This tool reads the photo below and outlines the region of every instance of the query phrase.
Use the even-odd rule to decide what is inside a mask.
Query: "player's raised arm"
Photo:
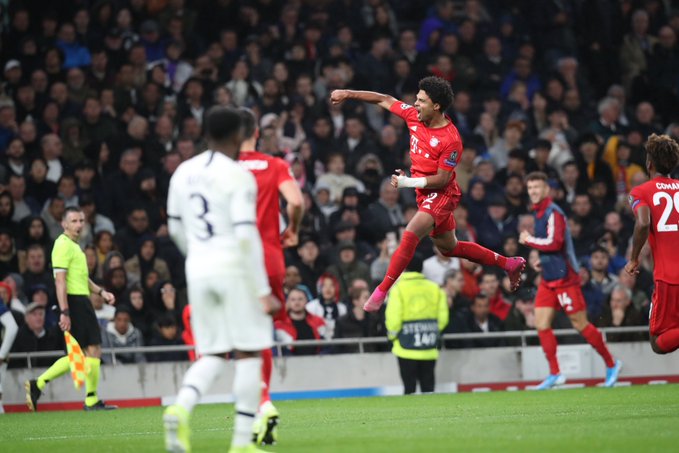
[[[349,99],[352,99],[375,104],[387,110],[389,110],[394,103],[398,100],[390,95],[369,91],[343,90],[334,90],[331,94],[330,99],[333,105],[338,105]]]
[[[649,236],[651,219],[649,206],[641,205],[636,210],[636,220],[633,235],[632,249],[630,259],[625,268],[626,271],[631,274],[637,274],[639,265],[639,256],[643,247]]]

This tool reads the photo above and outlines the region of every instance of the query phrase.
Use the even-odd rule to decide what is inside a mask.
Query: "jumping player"
[[[298,233],[303,214],[303,197],[300,189],[293,177],[285,160],[255,151],[259,133],[255,116],[249,109],[240,108],[244,139],[240,147],[239,164],[254,174],[257,184],[257,226],[261,235],[265,259],[265,264],[272,293],[279,301],[284,301],[283,283],[285,276],[284,247],[295,247],[298,243]],[[254,425],[255,441],[259,444],[271,444],[275,442],[279,413],[271,402],[269,390],[273,362],[271,348],[261,351],[263,388],[258,417]],[[286,208],[289,224],[281,237],[279,210],[279,193],[287,203]],[[276,321],[285,321],[287,317],[287,310],[280,310],[274,319]]]
[[[541,345],[549,363],[550,374],[537,388],[541,390],[564,384],[567,379],[560,372],[556,354],[557,340],[551,328],[556,311],[562,309],[569,318],[573,326],[602,357],[607,367],[604,387],[611,387],[616,383],[622,365],[622,361],[613,359],[599,330],[587,320],[586,303],[580,287],[579,268],[575,255],[571,236],[564,213],[552,200],[549,196],[550,189],[547,175],[541,172],[532,172],[526,178],[528,195],[533,206],[535,221],[535,230],[532,236],[527,230],[520,233],[519,242],[540,252],[540,261],[542,269],[542,276],[536,296],[535,315],[535,322]]]
[[[650,341],[653,351],[658,354],[666,354],[679,349],[679,268],[675,261],[679,255],[679,180],[669,177],[679,163],[679,145],[670,136],[651,134],[646,143],[646,167],[652,179],[632,189],[629,200],[636,217],[631,256],[625,268],[628,273],[636,275],[639,271],[639,255],[648,238],[655,264],[654,271],[655,286],[649,319]]]
[[[453,92],[448,82],[438,77],[427,77],[419,81],[419,91],[413,107],[388,95],[368,91],[336,90],[331,93],[331,102],[336,105],[350,99],[376,104],[404,119],[410,132],[411,177],[407,177],[403,170],[396,170],[397,174],[392,176],[392,185],[397,188],[416,188],[418,211],[408,224],[402,238],[401,243],[391,259],[385,278],[374,291],[364,306],[365,311],[377,311],[383,303],[389,290],[411,260],[419,241],[427,235],[431,236],[434,244],[444,256],[464,258],[486,266],[496,266],[505,270],[510,277],[512,289],[518,288],[522,271],[525,267],[525,260],[520,257],[507,258],[471,242],[458,241],[455,235],[455,222],[453,212],[460,200],[461,192],[455,178],[455,169],[460,159],[463,147],[460,135],[449,117],[443,113],[453,101]]]

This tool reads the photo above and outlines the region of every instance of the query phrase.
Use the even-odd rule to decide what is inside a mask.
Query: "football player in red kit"
[[[291,172],[287,163],[282,159],[255,151],[259,131],[255,116],[249,109],[241,108],[241,116],[245,138],[240,147],[239,163],[254,174],[257,185],[257,226],[261,236],[267,272],[272,293],[283,304],[285,300],[283,286],[285,267],[283,248],[297,246],[299,226],[303,216],[303,197],[300,189]],[[275,442],[279,413],[270,401],[269,388],[273,362],[271,349],[261,352],[263,389],[258,417],[254,429],[256,437],[255,442],[259,444],[271,444]],[[280,236],[280,195],[285,201],[289,225]],[[284,321],[287,317],[287,310],[281,309],[275,316],[275,320]]]
[[[461,192],[455,177],[455,169],[460,159],[463,148],[459,132],[445,112],[453,100],[453,92],[448,82],[438,77],[426,77],[419,82],[419,90],[413,107],[387,95],[368,91],[336,90],[331,93],[331,102],[336,105],[350,99],[376,104],[405,120],[410,133],[411,178],[399,169],[392,177],[392,186],[399,188],[416,188],[418,211],[408,224],[398,248],[391,259],[385,278],[374,291],[364,306],[365,311],[377,311],[383,303],[389,290],[410,261],[420,240],[429,234],[435,245],[444,256],[465,258],[483,265],[500,267],[508,273],[513,290],[518,288],[522,271],[525,267],[525,260],[520,257],[507,258],[472,242],[458,241],[455,235],[455,220],[452,214],[461,199]]]
[[[679,252],[679,180],[670,178],[670,174],[676,169],[679,162],[679,144],[669,136],[652,134],[646,142],[646,167],[652,179],[632,189],[629,196],[629,200],[636,217],[631,256],[625,268],[628,273],[636,275],[639,271],[639,255],[648,238],[654,261],[654,273],[655,287],[649,317],[650,340],[653,351],[659,354],[671,353],[679,348],[679,267],[676,263]]]

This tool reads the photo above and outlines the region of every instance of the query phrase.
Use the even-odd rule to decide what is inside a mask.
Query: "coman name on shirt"
[[[243,167],[251,171],[258,171],[265,170],[269,167],[269,162],[265,160],[244,160],[239,162]]]
[[[679,190],[679,183],[663,183],[658,182],[656,185],[657,189],[662,190]]]

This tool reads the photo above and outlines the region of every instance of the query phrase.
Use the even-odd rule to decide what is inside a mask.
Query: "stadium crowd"
[[[648,317],[653,261],[647,252],[637,278],[623,273],[634,220],[627,202],[629,189],[646,180],[643,143],[651,132],[679,137],[679,11],[663,0],[540,1],[458,0],[423,1],[353,0],[123,0],[73,1],[54,10],[53,1],[33,0],[0,3],[0,67],[3,71],[0,106],[0,295],[21,325],[13,351],[60,349],[53,282],[49,257],[66,206],[81,206],[88,221],[82,240],[91,277],[117,296],[115,308],[92,296],[106,346],[183,344],[187,336],[186,285],[181,255],[168,238],[165,207],[169,179],[180,163],[205,149],[201,128],[204,111],[213,104],[251,107],[260,118],[260,150],[285,158],[304,193],[306,206],[299,246],[286,252],[289,323],[276,328],[293,339],[386,336],[383,315],[366,314],[361,308],[375,282],[381,281],[404,224],[417,212],[413,191],[392,189],[387,180],[394,170],[409,168],[408,131],[400,118],[359,102],[333,106],[327,101],[333,88],[379,90],[412,104],[420,77],[433,74],[450,81],[456,96],[449,113],[466,145],[456,175],[465,197],[456,213],[457,235],[509,256],[523,255],[530,261],[525,281],[517,293],[509,293],[507,278],[466,261],[437,255],[427,239],[417,249],[425,258],[423,275],[444,287],[452,313],[446,333],[534,329],[534,292],[539,276],[537,255],[517,243],[519,232],[532,227],[523,177],[538,169],[549,174],[552,197],[568,215],[590,318],[597,326],[644,325]],[[185,353],[159,356],[121,355],[119,361],[182,359]],[[488,339],[447,345],[452,347],[491,346],[507,343]],[[318,354],[318,347],[289,352]],[[636,333],[608,339],[635,340]]]

